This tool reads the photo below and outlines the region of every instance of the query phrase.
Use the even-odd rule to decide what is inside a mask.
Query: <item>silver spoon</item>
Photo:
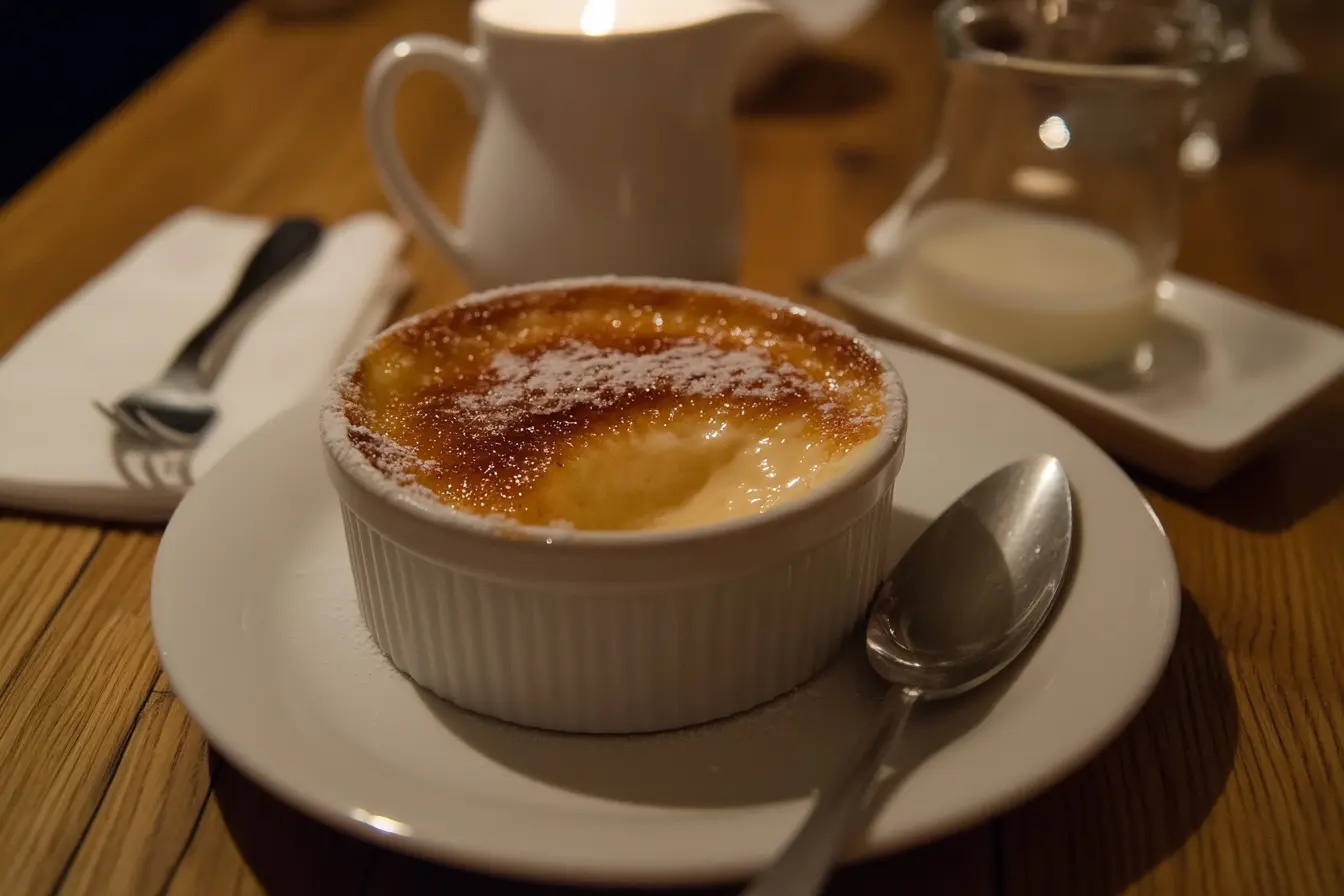
[[[1074,514],[1070,484],[1058,459],[1043,455],[1003,467],[963,494],[923,532],[880,586],[869,615],[866,634],[867,654],[874,669],[892,684],[863,747],[830,786],[822,790],[806,822],[771,866],[744,891],[750,896],[801,896],[820,892],[838,851],[852,833],[855,817],[864,804],[889,749],[902,732],[914,706],[922,699],[940,699],[959,695],[988,680],[1011,663],[1036,636],[1051,611],[1066,575],[1073,542]]]

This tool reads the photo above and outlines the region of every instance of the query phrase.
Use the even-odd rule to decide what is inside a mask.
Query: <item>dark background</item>
[[[6,201],[67,148],[238,4],[239,0],[105,0],[101,4],[80,0],[0,0],[0,96],[4,106],[0,127],[0,202]]]

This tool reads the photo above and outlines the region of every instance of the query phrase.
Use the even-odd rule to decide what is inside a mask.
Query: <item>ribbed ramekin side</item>
[[[746,566],[754,571],[715,581],[648,583],[632,586],[558,584],[539,578],[509,580],[484,576],[431,561],[403,548],[347,508],[342,509],[359,604],[373,638],[396,666],[427,689],[468,709],[523,725],[575,732],[639,732],[686,726],[743,711],[797,687],[827,664],[863,614],[882,570],[890,520],[890,487],[876,503],[841,532],[807,550],[763,564],[755,557]]]

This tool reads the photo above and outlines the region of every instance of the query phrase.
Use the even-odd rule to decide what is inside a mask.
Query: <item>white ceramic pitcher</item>
[[[741,203],[731,124],[731,102],[738,71],[757,31],[776,18],[768,4],[754,0],[482,0],[473,8],[474,47],[431,35],[409,35],[391,42],[377,57],[367,78],[365,97],[366,132],[383,188],[399,214],[477,287],[591,274],[658,275],[727,282],[737,278]],[[395,143],[393,107],[399,85],[408,74],[428,68],[456,80],[480,120],[464,186],[460,223],[450,226],[414,180]]]

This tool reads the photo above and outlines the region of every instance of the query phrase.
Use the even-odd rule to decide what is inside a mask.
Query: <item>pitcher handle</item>
[[[419,34],[405,36],[392,41],[376,57],[366,78],[364,92],[364,110],[366,137],[381,185],[391,204],[403,219],[408,219],[419,233],[442,255],[454,262],[470,281],[472,275],[466,234],[448,222],[418,184],[400,152],[395,131],[395,100],[401,84],[408,74],[428,69],[449,76],[463,92],[473,114],[479,110],[487,85],[487,76],[480,51],[437,35]]]

